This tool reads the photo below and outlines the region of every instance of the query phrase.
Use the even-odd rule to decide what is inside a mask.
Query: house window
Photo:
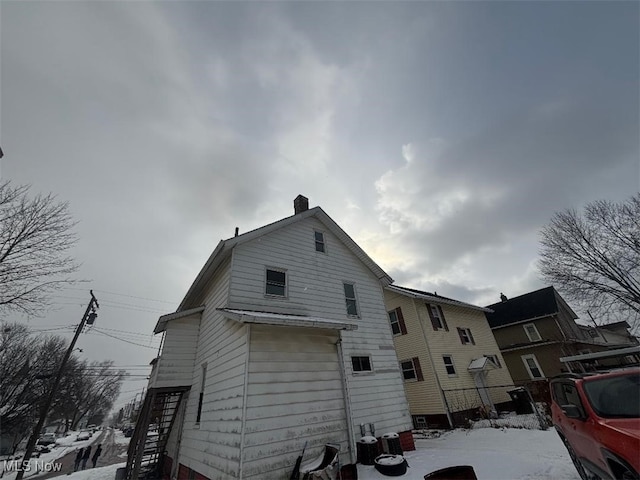
[[[356,297],[355,290],[355,285],[350,283],[343,283],[346,304],[347,314],[351,316],[358,316],[358,310]]]
[[[450,376],[455,376],[456,372],[452,356],[448,355],[443,355],[443,360],[447,374]]]
[[[427,309],[429,314],[432,325],[434,330],[444,329],[445,331],[449,331],[441,306],[432,304],[426,304]]]
[[[596,329],[592,328],[590,330],[589,328],[589,333],[590,337],[595,338],[597,338],[599,335],[598,331]]]
[[[404,380],[409,380],[422,381],[424,380],[420,364],[418,357],[415,357],[409,360],[401,361],[400,364]]]
[[[534,354],[530,354],[532,355],[527,355],[521,356],[522,359],[529,374],[530,378],[534,380],[541,379],[545,378],[542,370]]]
[[[426,416],[415,416],[413,417],[414,423],[414,425],[416,429],[424,429],[428,428],[427,419],[426,421]]]
[[[372,372],[371,360],[369,356],[351,356],[353,371],[356,372]]]
[[[324,236],[323,232],[314,231],[315,245],[315,250],[318,252],[326,253]]]
[[[202,365],[201,377],[202,375],[201,385],[198,402],[198,406],[196,420],[197,425],[200,423],[203,404],[204,391],[207,371],[207,365],[206,363]]]
[[[523,326],[524,329],[530,341],[533,342],[541,341],[542,340],[540,335],[536,327],[532,322],[531,324],[527,324]]]
[[[458,326],[457,330],[462,344],[474,344],[475,346],[475,342],[471,333],[471,330],[467,328],[459,328]]]
[[[403,316],[402,311],[400,307],[388,312],[391,328],[394,335],[403,335],[407,333],[406,327]]]
[[[497,355],[483,355],[486,357],[490,359],[498,368],[502,368],[502,366]]]
[[[266,269],[266,288],[265,292],[267,295],[282,296],[286,296],[286,271],[282,270]]]

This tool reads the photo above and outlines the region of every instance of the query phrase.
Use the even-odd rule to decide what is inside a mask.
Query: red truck
[[[565,446],[582,480],[597,479],[640,479],[640,368],[631,368],[604,373],[592,374],[565,374],[550,380],[553,423]]]

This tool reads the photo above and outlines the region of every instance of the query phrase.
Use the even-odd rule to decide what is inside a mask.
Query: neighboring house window
[[[485,355],[485,357],[489,358],[498,368],[502,368],[502,366],[497,355]]]
[[[590,330],[589,328],[589,333],[590,337],[595,338],[599,337],[599,334],[597,330],[593,328],[591,328]]]
[[[314,231],[315,241],[315,250],[319,252],[326,253],[324,236],[323,232]]]
[[[455,376],[456,372],[452,356],[448,355],[443,355],[443,360],[447,374],[450,376]]]
[[[434,330],[444,329],[445,331],[449,331],[441,306],[432,304],[426,304],[427,309],[431,320],[432,324]]]
[[[265,291],[267,295],[286,296],[286,271],[282,270],[268,269],[266,271],[266,289]]]
[[[471,330],[467,328],[462,328],[458,327],[457,330],[462,344],[467,344],[471,343],[471,344],[475,345],[475,342],[471,333]]]
[[[356,297],[355,290],[355,285],[350,283],[343,283],[346,304],[347,314],[351,316],[358,316],[358,310]]]
[[[388,312],[388,314],[393,334],[398,335],[402,334],[403,335],[407,333],[407,331],[403,316],[402,311],[400,307]]]
[[[202,365],[202,370],[201,374],[202,376],[201,383],[201,387],[199,395],[198,404],[197,414],[196,419],[196,423],[200,423],[203,404],[204,391],[205,387],[206,378],[207,370],[207,365],[206,363]]]
[[[530,378],[535,380],[545,378],[541,368],[537,361],[536,356],[534,354],[521,356],[522,359],[529,374]]]
[[[369,356],[351,356],[353,371],[356,372],[371,372],[372,370],[371,361]]]
[[[523,327],[527,335],[527,336],[531,342],[536,342],[541,340],[542,339],[536,327],[533,323],[529,324],[525,324]]]
[[[427,421],[425,416],[415,416],[413,417],[414,421],[414,425],[416,429],[424,429],[428,428],[428,426]]]
[[[419,361],[418,357],[414,357],[414,358],[400,362],[402,372],[404,380],[411,380],[422,381],[424,380]]]

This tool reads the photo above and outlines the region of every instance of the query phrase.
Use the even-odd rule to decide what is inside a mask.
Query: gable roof
[[[525,321],[548,316],[559,313],[561,305],[567,309],[574,319],[578,317],[565,302],[553,286],[547,287],[487,306],[494,313],[488,313],[487,316],[491,328],[495,328]]]
[[[248,242],[308,218],[313,217],[319,221],[331,232],[376,276],[383,286],[392,283],[393,279],[367,255],[345,231],[318,206],[234,237],[220,241],[192,284],[176,311],[191,307],[191,303],[202,291],[206,286],[207,282],[225,259],[229,257],[234,247]]]
[[[389,285],[384,288],[389,291],[390,291],[414,298],[417,298],[435,303],[445,304],[467,308],[477,310],[484,312],[493,312],[488,308],[482,307],[463,302],[445,297],[436,294],[394,285]]]

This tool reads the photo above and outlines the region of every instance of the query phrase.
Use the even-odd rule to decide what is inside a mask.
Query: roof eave
[[[486,307],[482,307],[455,300],[446,299],[428,294],[420,294],[416,292],[411,292],[394,285],[387,285],[386,288],[396,293],[414,298],[424,299],[436,303],[440,303],[467,308],[487,313],[491,313],[494,311]]]

